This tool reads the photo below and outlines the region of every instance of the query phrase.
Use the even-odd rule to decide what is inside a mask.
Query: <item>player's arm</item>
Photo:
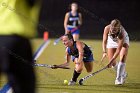
[[[67,26],[69,15],[69,13],[66,13],[64,20],[64,24],[65,34],[68,34],[69,30],[68,32]]]
[[[109,27],[107,25],[104,30],[103,36],[103,40],[102,44],[103,54],[102,59],[104,59],[106,57],[107,53],[107,49],[106,48],[108,35],[109,31]]]
[[[77,64],[82,62],[83,60],[84,55],[84,51],[83,47],[84,47],[82,42],[77,41],[76,43],[78,51],[79,51],[79,56],[77,62],[76,61]]]
[[[122,48],[124,40],[124,37],[122,33],[119,37],[118,47],[113,57],[113,59],[116,59],[120,52]]]
[[[83,14],[79,13],[79,21],[78,22],[79,26],[78,26],[79,28],[82,24],[82,15]]]

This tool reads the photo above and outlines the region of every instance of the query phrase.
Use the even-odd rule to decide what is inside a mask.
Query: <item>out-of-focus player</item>
[[[70,12],[67,12],[64,19],[64,22],[65,34],[68,34],[70,31],[72,34],[75,42],[76,41],[80,38],[79,37],[80,32],[79,28],[82,24],[82,17],[81,13],[78,12],[78,4],[74,2],[72,4],[71,2],[70,8]]]

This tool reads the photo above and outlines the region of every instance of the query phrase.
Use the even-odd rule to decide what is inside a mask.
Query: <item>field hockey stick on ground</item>
[[[90,74],[79,80],[79,84],[82,85],[83,85],[83,81],[84,81],[95,75],[100,72],[108,68],[107,66],[105,67],[104,67],[101,69],[95,72]]]
[[[52,65],[42,64],[35,64],[32,66],[44,67],[51,68],[55,68],[53,67],[58,68],[67,69],[71,69],[69,67],[65,67],[59,66],[55,65],[57,66]]]
[[[62,38],[64,36],[62,36],[60,37],[54,41],[54,45],[57,45]],[[73,28],[70,32],[72,33],[76,31],[79,27],[75,27],[77,28]]]

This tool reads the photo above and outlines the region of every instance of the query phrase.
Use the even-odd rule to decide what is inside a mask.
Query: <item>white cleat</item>
[[[128,75],[126,72],[125,72],[123,76],[121,78],[121,83],[124,84],[126,79]]]
[[[122,82],[117,79],[115,81],[115,85],[122,85]]]
[[[75,85],[77,83],[75,81],[71,80],[70,80],[68,84],[70,86]]]

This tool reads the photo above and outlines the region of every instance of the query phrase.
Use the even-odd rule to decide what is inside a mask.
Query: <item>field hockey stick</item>
[[[61,39],[62,39],[63,35],[54,41],[54,45],[57,45]],[[71,31],[71,33],[75,32],[79,27],[75,27],[77,28],[73,28]]]
[[[34,64],[33,66],[45,67],[50,68],[55,68],[53,67],[57,68],[68,69],[71,69],[68,67],[56,66],[52,65],[42,64]]]
[[[84,81],[95,75],[100,72],[108,68],[106,65],[105,67],[104,67],[101,69],[95,72],[90,74],[79,80],[79,84],[82,85],[83,85],[83,81]]]

